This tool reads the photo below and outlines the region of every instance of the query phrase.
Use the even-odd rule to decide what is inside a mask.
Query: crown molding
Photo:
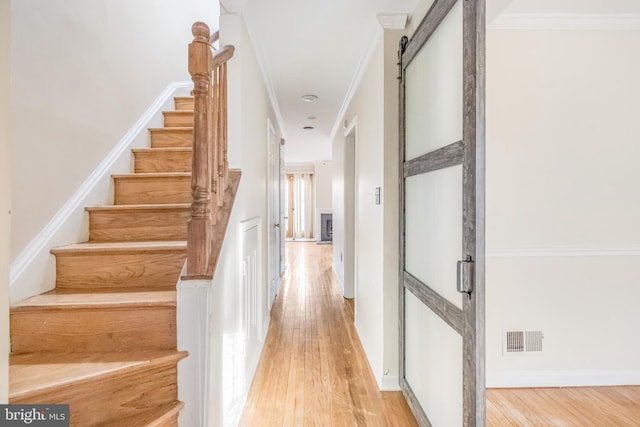
[[[408,13],[378,13],[377,17],[381,25],[384,29],[393,30],[405,30],[408,19]]]
[[[247,34],[254,51],[256,60],[258,64],[269,100],[279,128],[281,137],[286,140],[287,138],[287,133],[284,120],[281,111],[273,82],[270,76],[263,48],[258,37],[256,37],[243,18],[242,24]]]
[[[488,30],[619,30],[640,30],[640,14],[512,14],[506,13],[498,16],[488,26]]]
[[[237,14],[241,14],[244,10],[247,4],[247,0],[220,0],[220,4],[223,10],[228,13]]]
[[[329,140],[333,141],[338,131],[343,125],[342,124],[350,104],[361,82],[365,72],[372,58],[378,44],[382,40],[383,30],[376,24],[371,30],[369,38],[370,42],[360,59],[351,81],[330,135]]]

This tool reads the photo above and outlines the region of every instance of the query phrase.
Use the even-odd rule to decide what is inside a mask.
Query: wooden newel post
[[[191,214],[188,224],[187,275],[194,276],[206,274],[211,255],[210,237],[211,233],[211,159],[207,116],[208,112],[207,97],[210,89],[211,77],[210,29],[205,23],[197,22],[192,27],[193,41],[189,46],[189,69],[194,85],[193,93],[194,99],[194,139],[193,143],[192,172],[191,186],[193,199],[191,209]]]

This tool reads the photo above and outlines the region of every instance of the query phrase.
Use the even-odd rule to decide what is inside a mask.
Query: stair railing
[[[193,199],[187,230],[187,253],[186,276],[192,278],[210,278],[213,273],[211,268],[212,262],[213,226],[216,222],[218,208],[223,205],[224,195],[228,185],[227,130],[227,63],[233,56],[235,48],[231,46],[224,46],[214,52],[211,44],[217,39],[217,34],[211,35],[209,27],[204,22],[196,22],[192,27],[193,41],[189,46],[189,69],[193,82],[194,111],[192,169],[191,186]]]

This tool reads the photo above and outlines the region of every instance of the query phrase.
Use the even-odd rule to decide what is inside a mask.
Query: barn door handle
[[[473,289],[472,283],[473,261],[471,256],[468,254],[464,260],[457,261],[457,291],[467,295],[469,297]]]

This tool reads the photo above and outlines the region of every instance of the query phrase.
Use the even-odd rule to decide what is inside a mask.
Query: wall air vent
[[[542,351],[542,341],[544,337],[542,331],[506,331],[503,344],[503,354],[510,353],[537,352]]]

